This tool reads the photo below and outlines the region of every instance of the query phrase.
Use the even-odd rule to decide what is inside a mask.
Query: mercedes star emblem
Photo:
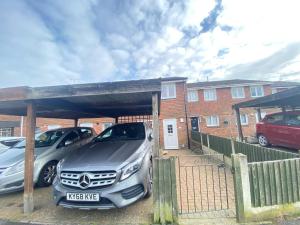
[[[79,184],[82,189],[84,189],[88,188],[88,187],[90,183],[90,176],[89,178],[88,174],[84,173],[86,174],[82,174],[79,179]]]

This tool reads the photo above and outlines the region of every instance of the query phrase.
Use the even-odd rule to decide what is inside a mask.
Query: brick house
[[[195,130],[226,137],[237,137],[237,130],[234,113],[231,106],[236,103],[282,91],[288,88],[295,87],[298,83],[288,82],[273,82],[249,80],[231,80],[187,83],[187,78],[181,77],[172,77],[168,78],[162,78],[161,109],[159,118],[160,122],[160,145],[165,149],[178,149],[188,147],[188,130]],[[25,134],[24,117],[8,116],[0,115],[0,136],[21,136]],[[257,114],[254,109],[243,109],[241,112],[241,120],[245,136],[251,136],[255,134],[255,125],[258,120]],[[60,127],[67,127],[74,126],[74,120],[57,119],[37,118],[37,129],[43,131]],[[114,118],[96,118],[94,119],[80,119],[78,123],[82,126],[92,127],[99,133],[109,126],[116,122]],[[262,110],[262,116],[275,110],[268,110]]]

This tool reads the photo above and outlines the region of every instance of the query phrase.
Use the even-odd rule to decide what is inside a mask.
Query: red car
[[[271,114],[267,115],[263,120],[256,125],[256,130],[258,141],[261,146],[265,147],[269,145],[275,145],[280,146],[297,149],[300,149],[300,111],[286,111],[288,112],[283,112]]]

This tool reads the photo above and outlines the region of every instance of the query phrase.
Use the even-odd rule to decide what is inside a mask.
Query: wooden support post
[[[119,122],[119,117],[116,117],[115,120],[115,124],[118,124]]]
[[[153,150],[154,157],[158,157],[160,156],[159,141],[159,125],[158,108],[158,104],[159,102],[158,95],[157,93],[153,93],[152,98],[152,107],[153,125],[153,129],[154,147],[154,152]]]
[[[251,201],[250,186],[247,156],[242,154],[235,154],[233,155],[232,156],[232,164],[234,172],[234,182],[235,196],[236,210],[236,214],[237,222],[241,223],[242,222],[246,222],[246,216],[249,212],[251,208]]]
[[[236,120],[237,124],[238,134],[239,141],[243,141],[244,139],[242,129],[241,123],[240,112],[239,108],[235,108]]]
[[[36,111],[35,106],[33,102],[29,102],[27,105],[26,132],[26,139],[25,160],[24,185],[24,194],[23,198],[24,204],[24,213],[29,213],[33,212],[34,207],[33,196],[33,180],[34,160],[34,156],[35,138],[36,116]]]
[[[74,118],[74,127],[78,127],[78,121],[79,121],[77,117],[75,120]]]
[[[261,109],[259,108],[257,108],[256,111],[257,111],[258,121],[261,121],[262,119],[261,113]]]

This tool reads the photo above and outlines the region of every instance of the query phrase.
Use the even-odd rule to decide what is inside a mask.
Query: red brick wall
[[[177,127],[178,139],[179,147],[182,148],[187,147],[187,134],[186,123],[185,106],[184,108],[185,100],[186,86],[185,82],[177,82],[176,85],[176,99],[161,99],[160,114],[159,118],[160,122],[160,144],[161,148],[164,148],[163,131],[163,119],[176,119],[177,121]]]
[[[195,102],[189,102],[188,107],[189,117],[196,116],[200,117],[200,130],[203,132],[225,137],[236,137],[237,133],[236,118],[233,110],[232,109],[232,105],[246,100],[254,99],[250,97],[250,87],[244,87],[245,94],[245,98],[241,99],[233,99],[231,95],[231,88],[216,88],[217,96],[217,101],[204,101],[204,91],[199,89],[198,94],[199,101]],[[256,110],[252,109],[241,109],[241,114],[248,114],[248,125],[243,125],[242,128],[245,136],[251,136],[255,134],[255,127],[256,121],[255,116]],[[206,116],[216,115],[219,116],[219,127],[207,127],[206,122]],[[271,94],[271,87],[268,85],[264,85],[264,94],[267,95]],[[262,112],[272,113],[276,110],[262,110]],[[224,121],[228,121],[230,123],[228,125],[224,125]]]

